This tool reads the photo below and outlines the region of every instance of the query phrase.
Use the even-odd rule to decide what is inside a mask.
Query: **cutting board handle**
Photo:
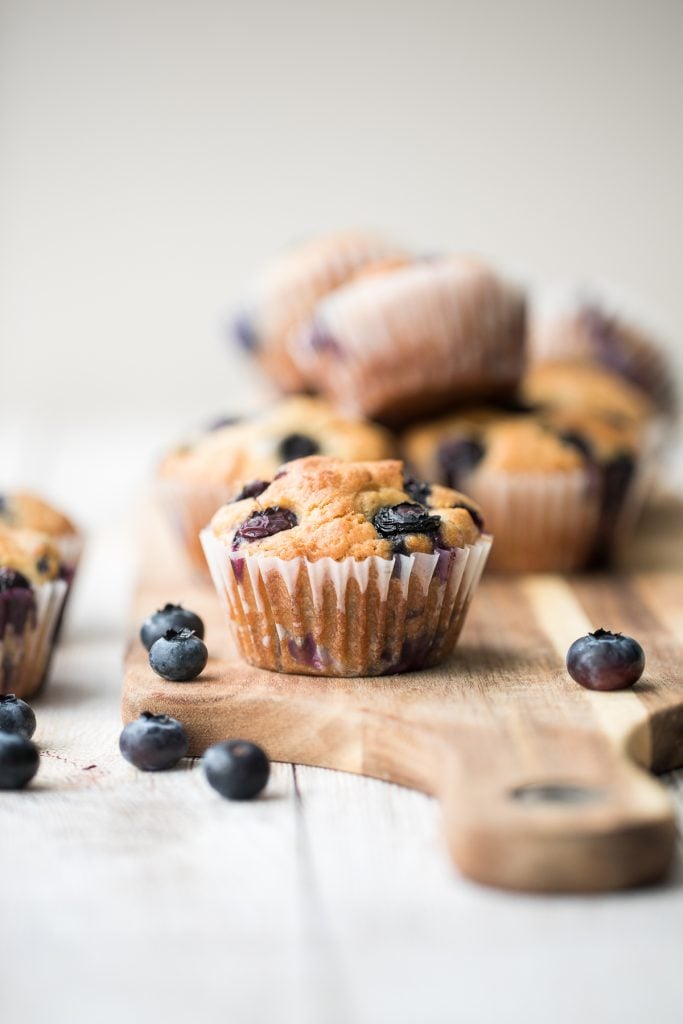
[[[508,760],[515,757],[516,746],[501,743],[494,763],[473,765],[471,756],[476,747],[469,748],[470,758],[455,757],[452,772],[440,774],[444,782],[439,792],[443,808],[447,839],[455,862],[465,875],[482,883],[526,891],[596,891],[649,883],[663,877],[672,862],[676,839],[675,815],[665,790],[653,777],[633,763],[626,753],[609,746],[601,752],[596,765],[595,745],[580,735],[569,745],[566,740],[540,763],[553,764],[553,769],[531,774],[527,767],[516,773]],[[490,742],[480,749],[491,751]],[[525,765],[530,760],[526,750]]]

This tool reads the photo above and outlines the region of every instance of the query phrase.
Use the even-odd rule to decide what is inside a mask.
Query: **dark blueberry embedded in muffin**
[[[24,589],[31,590],[32,586],[29,580],[23,574],[16,570],[3,566],[0,570],[0,593],[12,590],[22,590]]]
[[[207,780],[214,789],[224,797],[233,800],[248,800],[258,795],[266,786],[270,772],[270,764],[267,756],[261,747],[251,742],[242,740],[230,740],[213,745],[206,752],[203,759],[203,767]]]
[[[407,475],[404,479],[404,491],[416,502],[423,505],[427,505],[432,491],[432,485],[421,481]]]
[[[465,502],[458,502],[451,506],[453,508],[460,508],[464,509],[468,512],[474,523],[480,531],[484,529],[484,521],[478,510],[471,506]]]
[[[477,466],[484,456],[485,448],[478,439],[462,437],[445,441],[439,446],[437,454],[438,463],[445,482],[449,486],[457,490],[461,490],[470,472]]]
[[[255,352],[259,346],[259,340],[257,332],[250,317],[245,313],[241,313],[236,316],[233,322],[233,333],[239,344],[248,352]]]
[[[329,331],[325,326],[318,322],[314,323],[308,335],[308,345],[315,351],[319,353],[326,353],[338,357],[341,355],[341,348],[337,340]]]
[[[304,434],[296,433],[292,433],[284,438],[281,442],[278,449],[279,458],[284,462],[286,462],[313,455],[319,452],[319,444],[312,438]]]
[[[607,691],[623,689],[633,685],[641,677],[645,664],[645,656],[641,645],[631,637],[599,628],[594,632],[578,639],[569,648],[566,661],[568,671],[572,678],[581,685],[589,689]]]
[[[269,485],[269,482],[260,480],[254,480],[244,485],[243,487],[233,500],[235,502],[243,500],[247,498],[255,498],[265,491]]]
[[[120,736],[119,745],[123,757],[139,769],[145,771],[167,770],[173,767],[187,754],[189,747],[188,735],[182,724],[174,718],[163,714],[157,715],[144,711],[138,719],[131,722],[124,728]]]
[[[558,436],[561,442],[572,447],[581,453],[589,462],[593,457],[592,448],[588,439],[577,431],[574,430],[562,431]]]
[[[430,515],[421,504],[404,502],[394,506],[385,506],[379,509],[372,520],[374,527],[381,536],[389,539],[400,538],[406,535],[415,534],[435,535],[439,530],[441,519],[439,515]]]
[[[232,546],[234,550],[244,543],[248,543],[266,538],[283,531],[291,529],[297,525],[298,521],[296,515],[289,509],[273,506],[254,513],[244,521],[235,533]]]
[[[169,681],[184,682],[193,680],[202,672],[208,659],[208,652],[205,644],[192,630],[183,628],[179,630],[171,628],[152,645],[149,654],[149,664],[156,673]]]
[[[602,494],[600,516],[595,543],[590,562],[591,568],[600,568],[609,563],[614,553],[614,526],[620,514],[632,485],[636,470],[635,459],[629,453],[620,453],[608,462],[595,468]]]

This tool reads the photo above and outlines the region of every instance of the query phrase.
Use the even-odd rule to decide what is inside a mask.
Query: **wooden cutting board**
[[[178,717],[188,730],[193,756],[218,740],[237,736],[259,742],[273,759],[361,773],[423,790],[441,801],[448,844],[457,867],[471,879],[505,888],[544,891],[589,891],[614,889],[655,881],[666,874],[675,852],[676,830],[672,807],[663,787],[651,775],[683,764],[683,506],[670,500],[651,511],[621,575],[566,578],[539,574],[508,578],[485,574],[455,656],[441,668],[388,677],[357,679],[323,679],[273,674],[244,664],[236,654],[212,585],[193,578],[173,549],[164,527],[153,516],[146,517],[142,579],[134,600],[134,630],[147,614],[171,600],[196,610],[206,622],[210,661],[200,680],[184,684],[166,683],[152,672],[137,635],[131,640],[125,663],[123,718],[127,722],[144,710]],[[575,638],[599,626],[635,635],[646,649],[646,673],[632,691],[602,694],[585,691],[569,678],[564,667],[565,651]]]

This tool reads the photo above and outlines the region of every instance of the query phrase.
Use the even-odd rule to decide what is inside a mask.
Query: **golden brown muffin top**
[[[64,514],[34,493],[26,491],[15,491],[0,496],[0,523],[11,527],[28,529],[38,531],[53,537],[59,537],[76,534],[77,530],[72,521]]]
[[[523,399],[533,405],[549,408],[570,409],[607,416],[617,425],[642,424],[653,415],[652,406],[643,393],[616,374],[594,363],[581,360],[555,360],[539,363],[530,367],[522,381],[521,394]]]
[[[0,524],[0,567],[13,569],[21,573],[33,584],[38,585],[59,578],[60,560],[59,552],[48,536],[35,531],[26,529],[16,529]]]
[[[457,492],[446,488],[415,484],[405,479],[403,463],[397,460],[346,463],[335,458],[309,457],[289,463],[282,474],[260,495],[226,505],[215,514],[211,527],[214,535],[234,550],[249,554],[257,553],[287,559],[302,557],[312,561],[325,557],[340,560],[348,557],[362,559],[371,556],[390,558],[397,553],[433,552],[437,548],[459,548],[475,542],[480,535],[481,516],[477,505]]]
[[[327,403],[319,399],[297,396],[277,403],[259,415],[210,431],[191,443],[168,455],[161,463],[160,476],[198,483],[217,484],[256,480],[269,481],[288,458],[316,454],[331,456],[348,461],[382,459],[393,455],[394,446],[390,434],[381,427],[356,418],[340,415]]]
[[[603,418],[571,410],[546,411],[541,413],[505,411],[482,407],[447,416],[409,430],[403,437],[402,449],[408,463],[420,475],[446,482],[466,481],[469,474],[480,471],[511,473],[542,473],[567,472],[583,468],[588,460],[604,462],[621,453],[635,454],[638,447],[637,433],[634,428],[619,427]]]

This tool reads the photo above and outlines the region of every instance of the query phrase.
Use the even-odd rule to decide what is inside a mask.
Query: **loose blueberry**
[[[149,712],[143,712],[140,717],[127,725],[120,734],[119,745],[121,753],[125,759],[141,770],[146,771],[166,770],[175,766],[188,753],[189,743],[187,732],[181,723],[172,717],[163,714],[155,715]]]
[[[232,543],[233,550],[237,548],[244,542],[248,543],[271,536],[283,531],[291,529],[297,525],[298,521],[296,515],[288,509],[275,506],[253,513],[236,531]]]
[[[269,482],[260,480],[254,480],[244,485],[240,491],[233,500],[234,502],[246,499],[247,498],[255,498],[265,491],[269,485]]]
[[[31,706],[13,694],[0,695],[0,732],[14,733],[24,736],[27,740],[32,737],[36,728],[36,718]]]
[[[22,788],[35,776],[39,765],[39,755],[38,748],[25,736],[19,733],[12,732],[0,733],[0,790],[14,790]]]
[[[176,604],[169,603],[148,617],[143,624],[140,631],[140,639],[147,650],[151,650],[152,645],[170,629],[178,631],[182,629],[190,629],[202,640],[204,636],[204,625],[202,619],[195,613]]]
[[[447,485],[460,491],[467,477],[485,455],[485,448],[479,441],[473,438],[460,438],[446,441],[439,446],[437,456],[443,477]]]
[[[385,506],[379,509],[372,521],[375,528],[380,535],[387,538],[393,538],[408,534],[422,534],[433,535],[438,531],[441,521],[440,516],[428,514],[422,505],[406,502],[392,506]]]
[[[432,488],[431,484],[426,483],[409,476],[404,477],[404,490],[413,500],[413,501],[423,505],[427,505],[430,497]]]
[[[16,570],[3,566],[0,570],[0,593],[16,589],[31,589],[31,583],[23,574]]]
[[[278,452],[280,458],[282,462],[286,462],[316,454],[320,449],[318,443],[310,437],[304,434],[296,433],[292,433],[284,438],[279,445]]]
[[[208,659],[208,651],[202,640],[190,629],[178,630],[171,628],[152,645],[149,654],[149,664],[154,671],[165,679],[176,682],[184,682],[193,680],[203,671]]]
[[[238,740],[230,740],[213,745],[206,752],[203,759],[203,768],[209,784],[224,797],[234,800],[248,800],[258,795],[265,788],[270,772],[270,764],[265,752],[257,745],[248,741]]]
[[[591,690],[610,691],[624,689],[633,685],[642,675],[645,664],[645,656],[641,645],[631,637],[601,629],[576,640],[569,649],[566,662],[568,671],[572,678],[581,685]]]

